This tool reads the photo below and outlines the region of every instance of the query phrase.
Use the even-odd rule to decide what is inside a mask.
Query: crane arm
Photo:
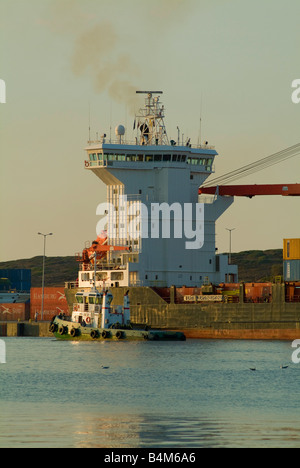
[[[229,185],[209,187],[199,187],[199,195],[204,194],[209,194],[225,196],[242,196],[251,198],[257,195],[271,195],[294,196],[300,196],[300,184],[267,184],[261,185]]]

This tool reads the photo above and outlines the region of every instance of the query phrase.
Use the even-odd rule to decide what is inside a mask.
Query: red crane
[[[107,240],[107,231],[102,231],[95,241],[92,242],[92,246],[86,248],[80,253],[76,253],[75,256],[76,261],[83,263],[83,270],[89,270],[90,266],[94,264],[94,255],[96,252],[97,260],[101,260],[106,256],[108,252],[113,251],[131,251],[131,247],[119,246],[112,246],[106,244]]]
[[[207,187],[199,187],[199,195],[204,194],[208,194],[224,196],[242,196],[251,198],[257,195],[271,195],[294,196],[300,196],[300,184],[296,183],[297,184],[283,184],[245,185],[230,185]]]

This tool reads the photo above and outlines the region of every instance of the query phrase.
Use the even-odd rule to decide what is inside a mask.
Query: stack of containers
[[[296,281],[300,281],[300,238],[295,238],[291,239],[283,239],[283,263],[284,281],[290,281],[294,282]]]
[[[44,290],[44,305],[43,320],[48,321],[52,319],[55,316],[61,313],[64,314],[69,315],[69,310],[67,301],[65,295],[65,291],[63,287],[46,287]],[[35,319],[37,313],[38,317],[36,318],[41,321],[42,295],[42,288],[31,288],[30,307],[30,315],[31,319]]]
[[[12,321],[25,321],[29,319],[30,315],[30,306],[29,302],[25,303],[1,303],[0,306],[0,320],[5,322]]]
[[[0,269],[0,278],[9,280],[9,284],[10,288],[7,289],[25,292],[30,292],[31,284],[31,269]]]

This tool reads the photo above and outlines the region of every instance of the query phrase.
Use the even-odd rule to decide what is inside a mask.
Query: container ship
[[[193,145],[189,138],[184,139],[177,126],[177,140],[169,140],[165,125],[165,109],[161,101],[161,91],[136,91],[145,96],[145,103],[134,119],[135,141],[127,141],[123,124],[115,128],[115,140],[103,133],[102,138],[93,141],[89,139],[86,151],[85,170],[92,172],[107,186],[107,199],[97,207],[97,214],[102,216],[97,226],[97,238],[77,255],[79,270],[77,283],[66,283],[65,294],[71,312],[77,291],[85,291],[94,286],[100,289],[110,288],[117,305],[122,300],[125,291],[129,291],[132,321],[137,324],[141,323],[157,329],[180,330],[189,338],[278,339],[300,339],[300,239],[284,239],[284,283],[281,279],[273,283],[238,283],[238,266],[231,264],[228,255],[217,253],[215,238],[215,222],[233,202],[235,196],[251,196],[267,194],[290,196],[300,195],[300,184],[204,187],[205,180],[213,173],[218,154],[214,147],[205,142]],[[300,150],[297,145],[289,151]],[[95,285],[93,279],[94,269],[96,273]]]

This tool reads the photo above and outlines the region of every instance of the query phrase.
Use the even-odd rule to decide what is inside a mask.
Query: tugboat
[[[112,306],[113,295],[108,290],[98,291],[95,285],[96,274],[94,271],[94,287],[87,291],[78,291],[75,296],[76,303],[73,306],[72,314],[70,318],[59,315],[53,318],[50,325],[50,331],[57,339],[82,341],[97,340],[151,340],[156,341],[161,340],[186,341],[185,333],[172,331],[151,330],[146,326],[142,329],[137,329],[131,324],[130,317],[130,313],[129,290],[124,296],[124,305]]]

